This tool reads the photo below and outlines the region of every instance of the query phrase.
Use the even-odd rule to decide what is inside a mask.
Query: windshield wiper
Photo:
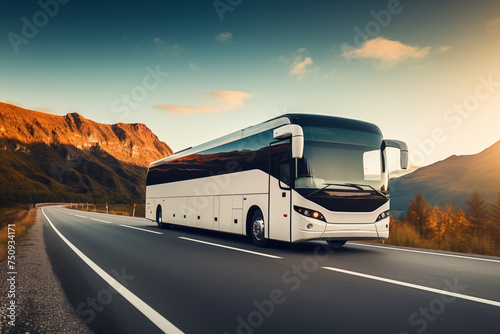
[[[361,190],[365,190],[361,187],[367,187],[371,189],[371,190],[384,197],[384,198],[388,198],[388,196],[382,192],[374,188],[373,186],[369,185],[362,184],[358,184],[348,183],[350,184],[346,184]]]
[[[327,183],[323,183],[325,186],[323,188],[317,189],[306,196],[311,196],[317,193],[322,191],[331,186],[341,186],[350,187],[354,187],[358,189],[363,190],[363,189],[357,186],[356,186],[349,184],[345,184]]]
[[[366,191],[361,187],[367,187],[371,189],[371,190],[384,197],[384,198],[388,198],[385,194],[380,191],[369,185],[360,184],[348,183],[343,184],[329,183],[323,183],[325,186],[322,188],[316,190],[307,195],[309,197],[317,193],[322,191],[331,186],[335,186],[350,187],[355,188],[362,191]]]

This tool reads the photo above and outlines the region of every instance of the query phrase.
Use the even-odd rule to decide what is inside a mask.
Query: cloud
[[[435,51],[435,52],[439,54],[442,53],[443,53],[451,49],[452,47],[449,45],[445,45],[440,47]]]
[[[496,26],[500,24],[500,17],[497,18],[489,21],[487,21],[486,26],[488,27],[492,27]]]
[[[215,39],[222,42],[229,42],[232,38],[233,36],[231,32],[221,32],[215,36]]]
[[[248,93],[236,91],[213,91],[201,93],[199,96],[205,99],[206,103],[194,105],[183,105],[161,104],[154,105],[154,108],[161,109],[173,114],[181,115],[184,114],[218,113],[224,111],[236,109],[244,105],[245,100],[250,98],[252,95]]]
[[[39,107],[38,108],[34,108],[34,110],[35,110],[45,113],[53,114],[53,110],[51,108]]]
[[[344,50],[343,56],[347,58],[372,59],[379,62],[380,67],[390,67],[410,59],[420,59],[425,57],[431,52],[431,47],[421,47],[402,44],[400,41],[393,41],[382,37],[378,37],[364,42],[361,48]]]
[[[313,65],[313,60],[309,57],[305,57],[302,61],[300,58],[296,58],[289,73],[293,75],[297,75],[299,79],[303,78],[307,73],[309,69],[308,68],[309,65]]]
[[[189,66],[192,70],[196,70],[198,69],[198,65],[196,63],[192,62],[191,63],[190,61]]]
[[[180,44],[176,43],[174,43],[176,44],[168,45],[164,48],[164,52],[168,54],[168,55],[172,55],[176,56],[180,54],[183,50],[183,48]]]
[[[177,56],[183,51],[183,47],[178,43],[170,44],[168,44],[160,38],[158,37],[157,37],[153,39],[153,41],[156,46],[157,50],[160,55],[166,55],[164,54],[170,55]]]
[[[280,56],[277,60],[286,64],[290,64],[289,74],[297,76],[298,79],[301,79],[311,73],[315,73],[319,71],[319,67],[311,67],[314,63],[311,57],[307,56],[308,52],[306,48],[299,48],[289,57],[284,56]]]
[[[4,103],[12,105],[25,109],[29,109],[45,113],[55,114],[54,113],[53,109],[44,107],[27,107],[22,104],[19,102],[12,100],[6,100]]]
[[[16,101],[12,100],[6,100],[5,103],[13,105],[18,107],[22,107],[24,106],[20,103]]]

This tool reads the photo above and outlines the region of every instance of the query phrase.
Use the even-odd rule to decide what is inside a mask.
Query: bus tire
[[[267,241],[265,237],[265,225],[263,215],[260,209],[257,209],[254,213],[251,220],[251,225],[250,232],[252,240],[252,241],[256,246],[260,247],[264,247]]]
[[[346,244],[347,241],[345,240],[328,240],[326,241],[331,248],[337,249],[341,247]]]
[[[158,205],[156,212],[156,220],[157,224],[160,229],[163,229],[167,227],[167,224],[164,223],[162,219],[162,209],[160,205]]]

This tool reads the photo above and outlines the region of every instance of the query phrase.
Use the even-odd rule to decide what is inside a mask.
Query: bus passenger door
[[[290,140],[287,140],[271,143],[270,148],[269,198],[268,238],[278,240],[287,241],[291,241],[291,192],[290,187],[292,179],[291,150]]]

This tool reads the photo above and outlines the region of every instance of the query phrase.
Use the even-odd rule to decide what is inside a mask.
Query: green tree
[[[471,200],[464,202],[467,204],[466,213],[467,217],[472,225],[473,231],[485,231],[487,223],[489,214],[487,209],[488,205],[484,198],[476,191],[474,191]]]
[[[429,205],[422,194],[419,191],[416,196],[411,202],[408,207],[408,209],[403,219],[404,222],[409,225],[414,226],[421,235],[422,236],[428,236],[428,224],[431,212],[432,212],[431,206]]]
[[[500,192],[498,192],[496,201],[492,203],[491,204],[490,215],[490,219],[494,222],[500,225]]]
[[[496,201],[491,203],[490,212],[489,217],[491,222],[490,227],[492,231],[491,232],[491,233],[496,240],[500,242],[500,191],[497,195],[497,197]]]

